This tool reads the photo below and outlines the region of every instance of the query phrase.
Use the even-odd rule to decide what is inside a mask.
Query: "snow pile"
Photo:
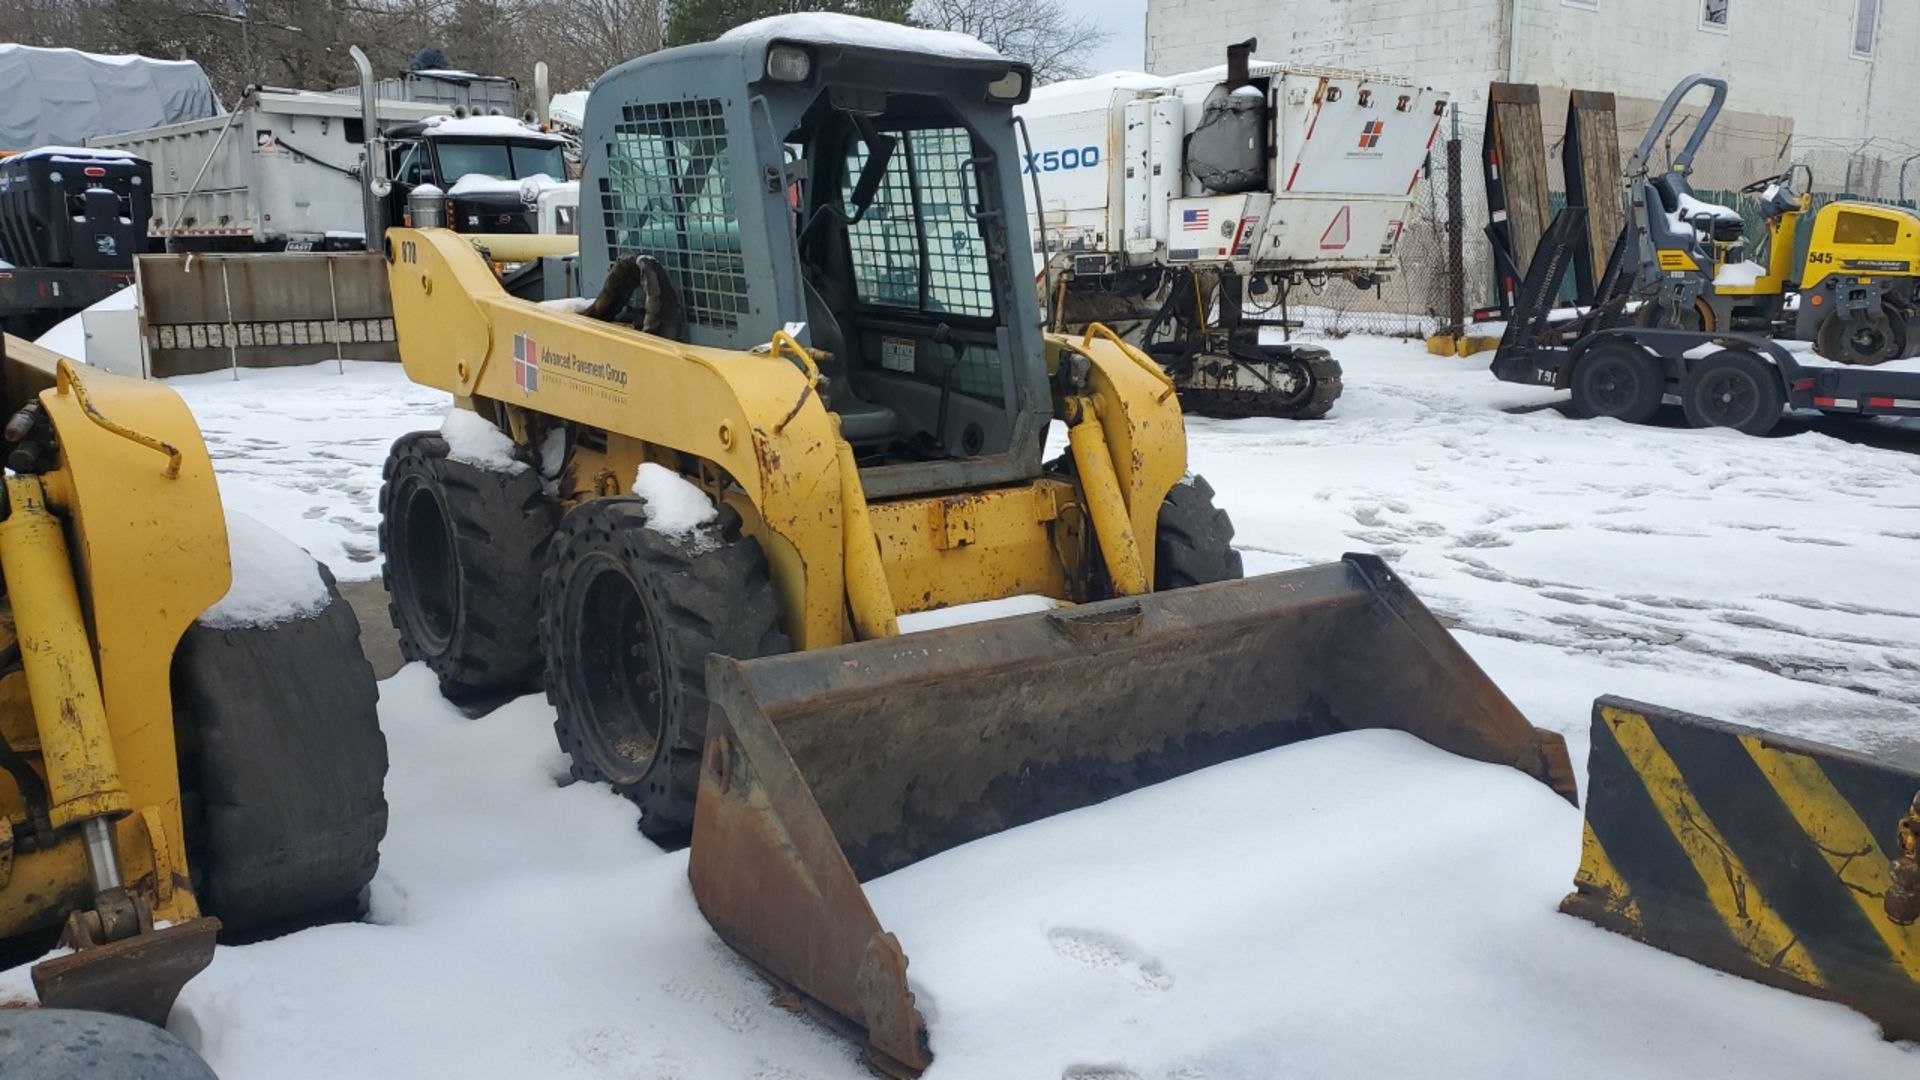
[[[440,428],[440,433],[448,447],[450,460],[493,472],[516,474],[527,470],[529,465],[515,457],[516,446],[510,437],[492,423],[473,412],[455,405],[449,408]]]
[[[975,623],[1056,609],[1062,606],[1060,601],[1049,597],[1023,594],[1002,599],[963,604],[897,616],[898,631],[904,634]]]
[[[123,150],[68,146],[40,146],[11,156],[8,160],[23,160],[43,158],[82,161],[90,159],[99,160],[122,160],[137,159],[137,155]]]
[[[89,338],[84,317],[87,311],[132,311],[137,305],[138,291],[130,286],[110,294],[81,312],[77,312],[56,324],[36,339],[36,343],[51,351],[83,363],[89,362]],[[138,353],[137,343],[127,343],[133,352]]]
[[[1116,71],[1084,78],[1051,82],[1033,89],[1031,99],[1034,103],[1091,92],[1134,91],[1150,91],[1171,92],[1174,85],[1172,81],[1162,76],[1132,71]]]
[[[1719,287],[1731,287],[1738,288],[1751,287],[1767,274],[1767,268],[1748,259],[1739,263],[1723,264],[1716,274],[1714,284]]]
[[[549,103],[550,117],[553,123],[560,124],[576,129],[582,128],[589,95],[589,91],[581,90],[554,94]]]
[[[198,617],[201,624],[216,629],[267,627],[295,618],[317,615],[327,606],[330,596],[312,555],[246,513],[230,510],[226,512],[232,583],[226,595]]]
[[[716,549],[720,541],[713,526],[718,517],[718,509],[706,493],[676,472],[657,463],[640,464],[631,491],[642,499],[647,514],[646,527],[690,548],[695,555]]]
[[[430,132],[437,136],[463,136],[510,137],[559,143],[563,141],[559,136],[543,132],[513,117],[488,115],[456,118],[447,114],[427,118],[423,123]]]
[[[850,15],[827,12],[805,12],[765,17],[730,29],[718,37],[720,41],[779,39],[970,59],[1003,60],[1001,53],[970,35],[950,31],[926,29]]]
[[[456,180],[446,194],[452,198],[481,194],[517,194],[523,201],[534,202],[544,192],[577,188],[577,181],[561,181],[543,173],[519,179],[494,178],[483,173],[468,173]]]
[[[1680,193],[1678,200],[1677,216],[1690,224],[1704,216],[1718,223],[1744,224],[1744,219],[1737,211],[1720,204],[1706,202],[1686,193]]]

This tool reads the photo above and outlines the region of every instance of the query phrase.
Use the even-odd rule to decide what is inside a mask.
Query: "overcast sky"
[[[1144,28],[1146,0],[1058,0],[1062,7],[1076,17],[1087,16],[1100,21],[1114,35],[1088,62],[1089,74],[1116,70],[1144,70]]]

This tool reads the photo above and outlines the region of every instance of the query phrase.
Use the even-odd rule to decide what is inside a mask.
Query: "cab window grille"
[[[873,304],[916,308],[924,312],[979,317],[993,317],[995,305],[981,225],[968,213],[974,194],[971,137],[958,127],[903,131],[874,202],[863,218],[848,229],[856,280],[862,299]],[[864,145],[856,142],[850,154],[843,195],[849,197],[868,156]]]
[[[731,189],[725,127],[721,104],[717,99],[626,105],[607,148],[607,174],[600,184],[609,262],[629,254],[653,255],[665,267],[679,291],[684,316],[690,324],[730,330],[749,309],[747,280],[741,253],[737,212]]]

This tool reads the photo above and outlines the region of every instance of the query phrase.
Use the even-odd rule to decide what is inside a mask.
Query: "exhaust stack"
[[[350,55],[357,71],[361,102],[365,151],[365,164],[361,171],[363,203],[363,224],[366,251],[382,251],[385,221],[381,206],[392,186],[386,175],[386,141],[379,126],[376,88],[370,61],[364,51],[356,45],[350,48]]]
[[[1229,92],[1240,87],[1251,85],[1250,66],[1251,55],[1257,47],[1257,38],[1250,38],[1242,42],[1227,46],[1227,66],[1226,87]]]

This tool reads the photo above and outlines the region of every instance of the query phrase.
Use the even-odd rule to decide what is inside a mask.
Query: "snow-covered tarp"
[[[92,138],[218,115],[220,104],[204,71],[193,61],[170,61],[130,55],[96,55],[73,50],[0,44],[0,150],[20,150],[51,144],[79,145]]]

